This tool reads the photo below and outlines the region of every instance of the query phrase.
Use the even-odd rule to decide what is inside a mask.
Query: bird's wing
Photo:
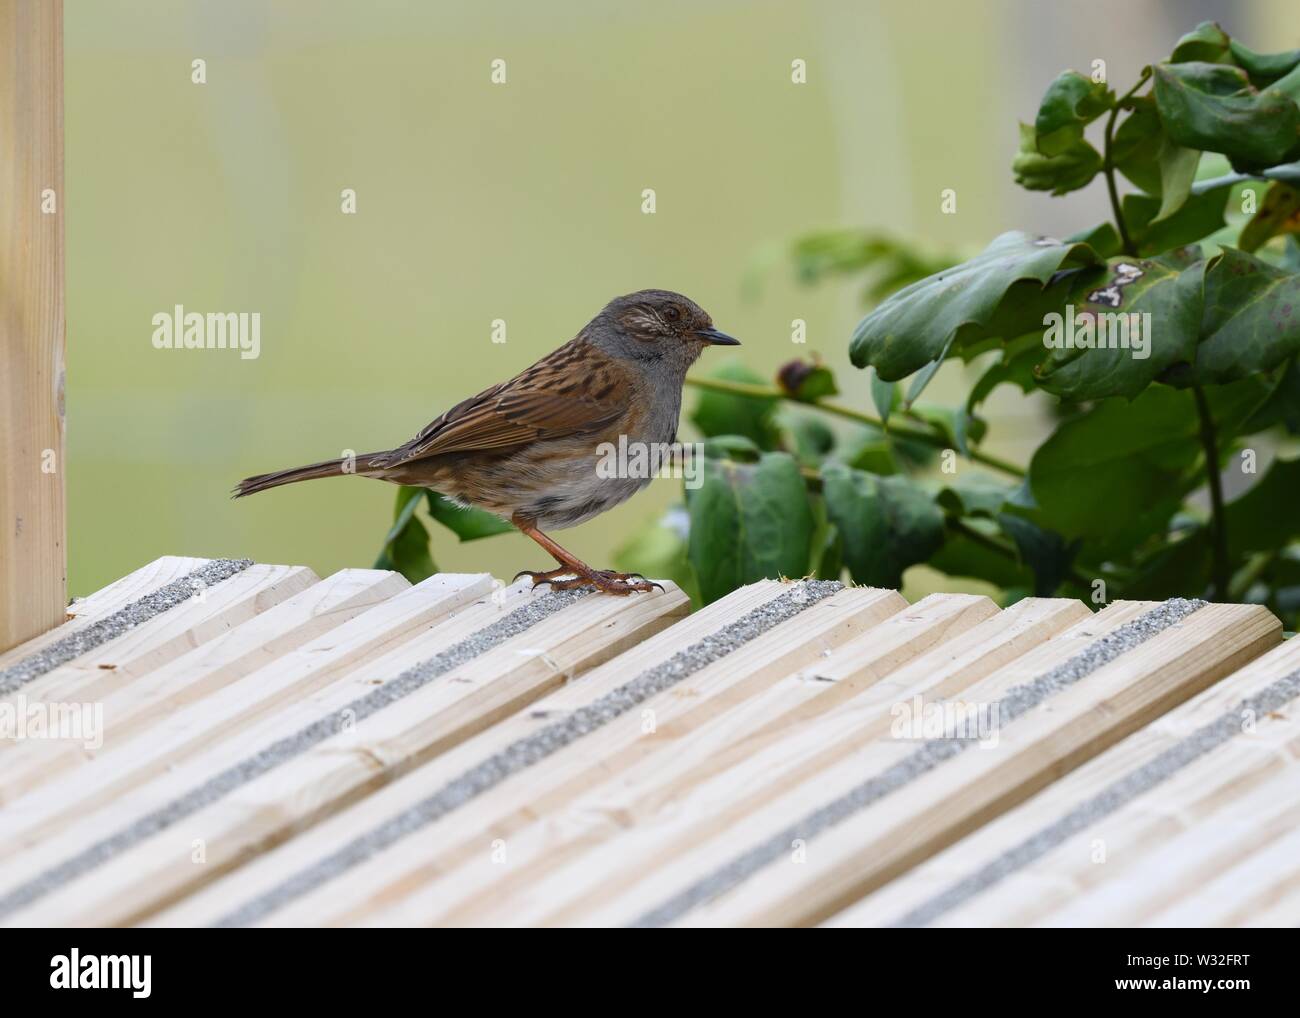
[[[626,367],[584,345],[577,354],[568,353],[573,345],[567,345],[515,378],[493,387],[457,405],[432,422],[410,441],[383,457],[383,465],[392,466],[447,453],[509,448],[533,441],[601,431],[615,423],[626,410],[633,391],[632,378]]]

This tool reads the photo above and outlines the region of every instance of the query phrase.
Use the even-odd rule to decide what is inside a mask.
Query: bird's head
[[[692,300],[672,291],[649,289],[619,297],[611,301],[592,324],[597,334],[603,333],[609,351],[639,361],[668,361],[688,364],[695,360],[707,345],[738,346],[739,341],[715,328],[709,315]]]

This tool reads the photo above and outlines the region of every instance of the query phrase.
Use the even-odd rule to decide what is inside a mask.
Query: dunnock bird
[[[356,457],[354,473],[399,484],[431,488],[458,503],[480,507],[508,519],[555,558],[560,568],[519,573],[559,590],[589,584],[614,595],[649,590],[654,586],[637,575],[590,568],[542,532],[577,525],[621,503],[650,482],[648,477],[610,477],[597,470],[602,443],[644,443],[652,449],[675,440],[686,372],[707,345],[738,345],[738,341],[714,328],[709,315],[682,294],[661,290],[644,290],[614,299],[570,341],[515,377],[459,403],[398,448]],[[344,474],[345,460],[336,459],[244,479],[235,490],[236,498],[297,481]]]

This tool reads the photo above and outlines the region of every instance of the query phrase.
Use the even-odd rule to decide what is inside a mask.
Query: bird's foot
[[[586,586],[594,586],[598,591],[623,597],[634,592],[649,592],[655,589],[664,590],[660,584],[646,580],[640,573],[620,573],[609,570],[597,570],[586,567],[577,568],[563,566],[547,571],[522,571],[515,576],[515,580],[526,575],[533,580],[533,588],[546,583],[555,591],[566,590]]]

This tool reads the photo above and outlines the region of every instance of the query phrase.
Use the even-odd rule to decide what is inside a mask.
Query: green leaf
[[[1021,123],[1020,128],[1020,149],[1012,163],[1012,169],[1017,183],[1026,189],[1048,191],[1056,196],[1085,187],[1103,166],[1102,157],[1093,146],[1081,138],[1075,140],[1052,156],[1039,151],[1034,127]]]
[[[1275,550],[1300,537],[1300,513],[1293,510],[1297,494],[1300,490],[1300,459],[1282,460],[1275,459],[1262,479],[1239,498],[1228,504],[1225,511],[1230,560],[1235,563],[1251,552]]]
[[[1088,245],[1101,257],[1107,257],[1120,253],[1122,244],[1121,239],[1114,225],[1108,221],[1088,230],[1085,230],[1066,238],[1065,243],[1082,243]]]
[[[707,438],[702,444],[705,457],[716,459],[726,459],[742,462],[755,462],[760,458],[762,451],[751,439],[741,435],[720,435]]]
[[[1162,202],[1158,199],[1138,194],[1127,194],[1122,201],[1122,210],[1139,255],[1152,255],[1199,241],[1223,226],[1225,205],[1232,187],[1225,185],[1191,197],[1166,219],[1156,221]]]
[[[800,462],[815,467],[835,448],[835,433],[821,417],[808,414],[800,414],[791,418],[787,429],[794,442],[796,452]]]
[[[1037,386],[1037,380],[1034,370],[1044,356],[1042,324],[1038,330],[1008,343],[1001,352],[1000,359],[987,368],[972,388],[967,400],[967,411],[973,413],[999,385],[1006,383],[1015,384],[1024,394],[1033,391]]]
[[[861,584],[892,588],[901,587],[903,571],[912,565],[926,561],[943,542],[943,515],[928,495],[914,482],[905,476],[879,477],[832,463],[822,470],[823,492],[828,516],[843,536],[844,558],[854,580]]]
[[[887,422],[894,408],[901,403],[901,388],[896,382],[884,382],[875,371],[871,371],[871,393],[874,405],[882,421]]]
[[[1187,202],[1201,156],[1201,151],[1167,144],[1163,146],[1159,158],[1159,166],[1161,181],[1161,203],[1157,214],[1151,222],[1156,223],[1167,219]]]
[[[1064,71],[1050,84],[1041,103],[1034,125],[1037,150],[1046,156],[1057,156],[1069,151],[1083,138],[1084,128],[1114,105],[1115,97],[1105,83],[1097,83],[1075,71]]]
[[[945,534],[943,544],[927,563],[929,567],[951,576],[966,577],[986,582],[1007,590],[1018,587],[1031,588],[1034,582],[1032,572],[1020,562],[959,531],[948,530]],[[992,526],[983,525],[983,521],[972,521],[969,526],[982,532],[987,527],[989,538],[995,537],[996,531]]]
[[[1143,96],[1129,101],[1133,111],[1119,124],[1112,141],[1111,158],[1116,168],[1128,179],[1144,191],[1157,196],[1162,190],[1161,156],[1168,143],[1153,97]]]
[[[779,445],[780,435],[775,420],[779,399],[775,397],[741,396],[701,389],[691,420],[705,438],[723,435],[741,435],[747,437],[762,449],[774,449]],[[725,364],[709,377],[720,380],[765,385],[767,381],[737,361]]]
[[[690,527],[687,553],[697,578],[702,599],[707,604],[743,585],[763,578],[800,577],[808,574],[814,521],[804,481],[794,458],[787,453],[766,452],[755,465],[712,459],[704,460],[701,487],[687,492]]]
[[[1233,60],[1248,73],[1252,83],[1257,87],[1263,88],[1286,75],[1300,65],[1300,49],[1281,52],[1273,54],[1258,54],[1233,39],[1230,45]]]
[[[1235,163],[1264,168],[1286,161],[1297,146],[1297,133],[1300,128],[1300,110],[1292,99],[1273,88],[1258,92],[1241,69],[1223,64],[1195,62],[1156,65],[1154,95],[1164,130],[1174,143],[1183,147],[1223,153]]]
[[[1267,372],[1300,351],[1300,275],[1281,270],[1235,248],[1225,247],[1206,269],[1204,288],[1205,313],[1195,367],[1198,379],[1222,384],[1258,372]]]
[[[1086,413],[1064,422],[1035,453],[1029,467],[1028,484],[1037,509],[1024,515],[1069,540],[1080,538],[1094,542],[1101,555],[1126,551],[1151,534],[1163,528],[1186,495],[1204,479],[1200,429],[1192,392],[1153,385],[1131,402],[1108,398]],[[1255,379],[1209,391],[1212,413],[1224,443],[1258,407],[1267,393],[1267,386]]]
[[[936,502],[950,515],[956,517],[981,516],[993,518],[1000,512],[1013,491],[1011,486],[978,471],[964,471],[961,477],[945,483],[936,497]]]
[[[433,519],[450,529],[463,542],[515,531],[515,527],[509,522],[491,513],[474,507],[462,508],[439,493],[429,490],[427,494],[428,509]]]
[[[996,517],[998,524],[1012,539],[1022,562],[1029,566],[1034,576],[1033,592],[1035,596],[1048,597],[1054,594],[1069,572],[1078,543],[1068,546],[1059,534],[1042,528],[1025,518],[1004,512]]]
[[[1205,268],[1194,248],[1154,259],[1112,258],[1104,274],[1085,273],[1057,325],[1044,336],[1056,344],[1035,373],[1043,388],[1069,401],[1097,400],[1112,396],[1135,397],[1174,363],[1193,361],[1201,325],[1201,286]],[[1065,346],[1072,342],[1095,344],[1094,348]]]
[[[906,377],[943,355],[960,353],[962,346],[990,336],[1012,338],[1041,327],[1044,314],[1064,300],[1069,281],[1050,287],[1045,286],[1058,272],[1101,263],[1099,257],[1085,244],[1069,244],[1010,231],[995,239],[983,253],[959,266],[908,286],[891,297],[860,321],[849,348],[852,362],[856,367],[874,366],[880,378],[890,382]]]
[[[1226,61],[1229,57],[1231,40],[1216,22],[1205,21],[1199,24],[1191,31],[1179,39],[1170,58],[1170,63],[1194,62],[1204,62],[1217,63]]]
[[[373,568],[398,571],[412,583],[418,583],[436,573],[436,567],[431,556],[428,530],[414,514],[426,490],[419,487],[401,486],[398,491],[395,503],[394,522],[385,538],[383,546]]]
[[[1242,434],[1254,434],[1278,425],[1284,426],[1289,434],[1295,435],[1300,434],[1300,361],[1293,359],[1286,363],[1278,380],[1266,400],[1243,426]]]

